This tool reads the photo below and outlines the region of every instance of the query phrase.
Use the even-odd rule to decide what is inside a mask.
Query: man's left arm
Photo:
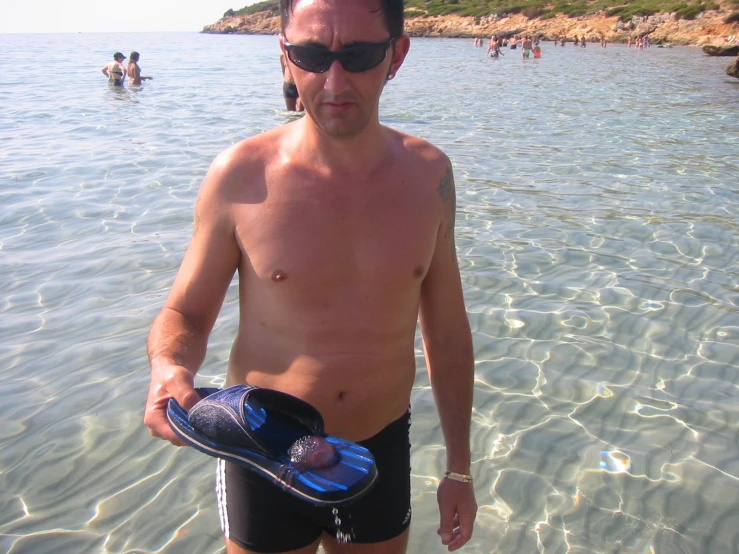
[[[456,204],[453,175],[450,161],[445,158],[445,168],[438,182],[437,191],[443,210],[443,217],[438,230],[434,254],[421,290],[420,320],[428,372],[440,419],[446,447],[447,471],[459,474],[470,474],[470,431],[474,375],[474,355],[470,329],[465,308],[454,238],[454,227]],[[437,494],[440,512],[440,526],[438,532],[449,551],[457,550],[470,539],[477,510],[473,484],[445,477],[441,481]]]

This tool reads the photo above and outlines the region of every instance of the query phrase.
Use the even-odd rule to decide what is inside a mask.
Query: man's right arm
[[[205,178],[196,204],[193,236],[163,309],[155,319],[150,332],[147,346],[151,370],[151,380],[144,420],[151,434],[177,444],[184,444],[170,429],[166,416],[166,404],[172,397],[187,411],[200,399],[193,387],[194,377],[205,356],[208,338],[219,312],[224,298],[240,259],[240,253],[235,234],[235,224],[227,191],[233,178],[229,153],[224,153],[216,159]]]

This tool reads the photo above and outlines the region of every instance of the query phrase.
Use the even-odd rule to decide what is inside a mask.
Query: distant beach
[[[739,22],[726,23],[725,19],[731,12],[728,4],[726,10],[701,12],[695,19],[680,19],[674,14],[657,14],[645,17],[636,16],[627,22],[620,21],[618,17],[607,17],[603,11],[596,15],[572,17],[559,14],[551,18],[528,18],[519,13],[506,16],[464,17],[455,14],[445,15],[410,17],[406,19],[406,32],[412,36],[423,37],[463,38],[522,35],[527,34],[549,40],[564,38],[571,40],[575,37],[584,37],[589,41],[599,41],[602,37],[609,42],[624,43],[631,36],[649,35],[653,43],[701,46],[705,44],[724,44],[728,37],[739,35]],[[270,11],[246,15],[227,15],[215,23],[206,25],[201,32],[223,34],[277,34],[280,29],[280,18]]]

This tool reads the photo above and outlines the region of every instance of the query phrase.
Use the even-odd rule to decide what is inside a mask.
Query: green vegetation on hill
[[[280,4],[279,0],[268,0],[266,1],[258,2],[254,4],[244,7],[237,11],[233,12],[233,15],[248,15],[261,12],[270,12],[271,15],[279,15],[280,9]]]
[[[610,16],[617,16],[623,21],[631,20],[633,16],[647,16],[659,13],[676,13],[679,19],[692,19],[702,12],[719,8],[718,4],[712,0],[530,0],[406,0],[406,18],[454,14],[479,18],[483,16],[513,14],[521,13],[530,19],[539,18],[543,19],[553,17],[557,14],[563,14],[569,17],[585,16],[603,12]],[[237,11],[229,10],[223,15],[247,15],[262,12],[268,12],[272,15],[279,15],[279,0],[268,0],[247,6]],[[734,5],[739,5],[739,0],[730,0]]]
[[[633,16],[647,16],[659,13],[676,13],[678,18],[691,19],[703,11],[719,9],[719,4],[710,0],[555,0],[407,0],[406,5],[406,17],[423,15],[429,16],[455,14],[462,16],[482,17],[495,14],[499,16],[521,13],[529,19],[553,17],[557,14],[563,14],[569,17],[585,16],[603,12],[610,16],[617,16],[624,21],[631,20]]]

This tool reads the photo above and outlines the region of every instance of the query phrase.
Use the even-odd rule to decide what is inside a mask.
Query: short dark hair
[[[132,51],[130,54],[129,59],[132,61],[136,62],[139,60],[140,54],[136,51]]]
[[[397,38],[403,35],[404,21],[404,9],[403,0],[378,0],[380,4],[380,9],[384,14],[387,27],[391,38]],[[300,0],[280,0],[281,24],[282,33],[284,33],[294,9],[294,5]]]

